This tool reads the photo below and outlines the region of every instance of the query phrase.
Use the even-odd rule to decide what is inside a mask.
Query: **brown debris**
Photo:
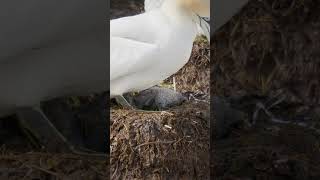
[[[301,180],[320,179],[319,168],[320,153],[319,148],[320,138],[316,130],[319,130],[319,125],[320,89],[319,79],[320,75],[320,56],[319,51],[320,47],[319,38],[320,24],[319,1],[311,0],[267,0],[257,1],[253,0],[227,24],[218,31],[212,38],[212,46],[213,50],[211,76],[212,94],[224,97],[232,97],[243,101],[234,103],[234,107],[239,109],[248,115],[248,119],[244,118],[244,121],[251,121],[257,102],[265,105],[269,100],[269,105],[278,101],[280,103],[267,110],[277,118],[291,122],[314,124],[313,129],[301,127],[291,124],[268,123],[269,116],[261,112],[257,119],[258,124],[254,127],[248,128],[240,127],[234,128],[229,137],[219,140],[211,140],[214,148],[211,153],[213,156],[211,169],[215,180],[247,180],[252,179],[263,180],[267,179],[278,180],[292,179]]]
[[[110,169],[112,179],[163,179],[182,178],[186,176],[192,179],[203,179],[208,178],[209,168],[209,109],[208,104],[200,102],[192,102],[175,108],[167,112],[145,113],[128,111],[119,109],[111,111],[111,158],[110,156],[111,171]]]
[[[320,73],[320,57],[319,52],[320,44],[318,40],[320,37],[320,15],[318,10],[320,6],[319,1],[307,0],[294,0],[290,1],[284,0],[279,1],[265,0],[260,2],[252,1],[235,17],[214,36],[212,45],[215,51],[213,58],[212,81],[215,94],[227,96],[237,93],[268,96],[282,90],[288,96],[286,100],[292,103],[302,103],[311,106],[320,105],[320,85],[319,81]]]
[[[68,154],[60,154],[38,153],[33,152],[23,153],[17,153],[9,152],[2,150],[0,157],[0,179],[20,180],[23,179],[69,179],[86,180],[91,179],[104,180],[109,178],[109,172],[108,170],[107,161],[103,159],[93,159],[86,157],[81,157],[76,155]]]
[[[195,42],[193,47],[192,54],[188,63],[180,70],[175,74],[166,80],[172,83],[172,78],[175,77],[176,79],[177,90],[181,92],[198,92],[202,93],[209,94],[210,72],[210,47],[208,41],[199,40]]]

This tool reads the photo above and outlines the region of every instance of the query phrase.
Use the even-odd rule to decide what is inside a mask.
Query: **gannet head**
[[[170,11],[170,15],[172,11],[181,10],[191,16],[193,17],[191,17],[198,27],[198,34],[202,34],[206,36],[208,41],[210,41],[210,26],[206,20],[204,18],[210,19],[210,0],[145,0],[145,10],[148,11],[162,7],[165,11]],[[174,7],[172,10],[172,6]]]
[[[193,12],[196,16],[193,18],[199,26],[200,27],[199,32],[199,34],[202,34],[206,36],[208,41],[210,41],[210,25],[203,19],[206,18],[210,18],[210,0],[177,0],[180,5],[191,12]]]
[[[202,17],[210,18],[210,0],[177,0],[180,5],[186,9],[187,9],[193,12]]]

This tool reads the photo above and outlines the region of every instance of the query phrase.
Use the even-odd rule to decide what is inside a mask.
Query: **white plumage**
[[[165,0],[145,0],[144,3],[144,8],[146,12],[149,11],[154,10],[160,8],[164,1]],[[210,41],[210,25],[205,21],[201,21],[202,25],[198,24],[198,33],[207,37],[208,41]],[[210,20],[210,17],[207,17],[207,20]]]
[[[161,7],[162,4],[164,0],[145,0],[144,3],[144,7],[145,11],[148,11],[156,9]]]
[[[155,85],[175,73],[186,64],[190,57],[194,40],[198,32],[199,18],[195,13],[190,10],[194,7],[181,7],[181,0],[163,0],[161,7],[152,9],[149,5],[149,11],[139,15],[112,20],[110,24],[111,31],[110,32],[111,46],[110,50],[111,56],[110,60],[111,64],[110,91],[111,97],[120,96],[124,93],[134,91],[138,91],[146,89]],[[203,11],[209,11],[210,7],[208,5],[207,9],[200,9]],[[208,3],[208,1],[204,0],[203,3]]]
[[[0,35],[0,117],[14,112],[19,108],[36,106],[42,101],[48,100],[57,97],[72,95],[88,95],[91,93],[104,91],[108,90],[107,77],[108,74],[106,56],[107,41],[105,39],[105,1],[71,0],[63,0],[49,1],[35,0],[27,1],[19,0],[17,1],[0,1],[0,20],[1,24]]]
[[[105,1],[69,0],[44,1],[40,0],[33,0],[29,1],[19,0],[17,1],[0,1],[0,95],[0,116],[14,112],[17,108],[34,106],[42,101],[62,96],[79,94],[84,95],[94,92],[100,92],[108,89],[106,53],[107,43],[105,39]],[[111,67],[110,86],[111,96],[120,95],[125,92],[142,90],[157,84],[162,80],[179,70],[189,59],[191,52],[193,40],[198,32],[197,27],[199,23],[198,17],[189,14],[177,7],[177,2],[191,2],[192,0],[145,0],[152,3],[146,7],[147,12],[140,15],[112,20],[110,37],[111,51],[110,63]],[[216,20],[218,26],[227,21],[247,0],[237,1],[226,0],[215,2],[214,8],[227,8],[217,12]],[[209,0],[193,0],[196,2],[203,2],[208,4]],[[150,1],[160,1],[154,4]]]

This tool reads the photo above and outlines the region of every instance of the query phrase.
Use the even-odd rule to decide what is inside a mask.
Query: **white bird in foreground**
[[[33,131],[33,137],[37,137],[40,142],[50,146],[56,143],[65,144],[65,140],[40,109],[39,106],[41,102],[55,98],[71,95],[89,95],[96,92],[108,91],[108,74],[106,57],[108,55],[106,50],[108,42],[106,40],[105,28],[106,18],[105,14],[107,2],[103,1],[73,0],[57,0],[53,1],[33,0],[28,1],[22,0],[15,1],[0,1],[0,20],[1,24],[0,33],[0,118],[11,114],[18,113],[19,121],[24,121],[28,127],[28,131]],[[96,136],[96,139],[101,139],[101,145],[103,142],[103,137]]]
[[[202,27],[204,31],[209,31],[208,26],[203,26],[205,21],[200,17],[210,17],[210,0],[164,0],[159,8],[154,9],[138,15],[111,20],[110,27],[110,93],[111,97],[116,97],[120,104],[124,106],[130,106],[121,95],[127,92],[140,91],[151,87],[158,84],[163,80],[175,73],[187,63],[190,57],[194,40],[198,33],[198,26]]]
[[[146,12],[149,11],[156,9],[161,7],[161,6],[164,1],[165,0],[145,0],[144,3],[144,9]]]
[[[0,117],[13,113],[19,108],[36,106],[42,101],[49,100],[53,98],[70,95],[88,95],[91,93],[105,91],[108,89],[107,78],[108,73],[106,57],[107,53],[105,49],[107,45],[105,38],[105,7],[106,3],[98,1],[74,0],[66,0],[48,1],[36,0],[28,1],[18,0],[17,2],[9,1],[0,1],[0,20],[1,24],[0,35]]]

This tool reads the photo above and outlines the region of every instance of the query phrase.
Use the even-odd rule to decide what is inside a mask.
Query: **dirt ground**
[[[213,51],[212,59],[211,80],[212,94],[226,99],[230,104],[230,108],[241,111],[244,115],[240,124],[235,125],[231,128],[228,136],[218,139],[210,139],[213,146],[211,153],[212,158],[211,171],[213,179],[234,180],[248,180],[255,179],[259,180],[312,179],[320,179],[319,166],[320,151],[319,146],[320,140],[319,127],[320,113],[319,79],[320,66],[319,45],[320,16],[319,9],[320,5],[319,1],[307,0],[270,0],[258,1],[252,0],[239,14],[215,34],[212,45]],[[215,107],[211,107],[215,117],[219,119],[219,112],[215,112]],[[252,127],[247,125],[254,121],[257,123]],[[222,120],[214,119],[215,124]],[[218,128],[218,123],[212,129]]]

